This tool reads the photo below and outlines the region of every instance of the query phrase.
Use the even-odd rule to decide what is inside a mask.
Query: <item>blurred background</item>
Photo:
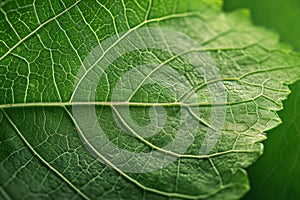
[[[263,142],[265,147],[263,156],[254,164],[248,170],[251,187],[250,192],[242,200],[296,200],[300,199],[300,81],[290,86],[292,92],[288,99],[284,103],[284,110],[278,113],[283,123],[278,127],[273,130],[267,132],[268,140]],[[223,11],[230,12],[239,9],[248,8],[251,12],[251,17],[254,24],[265,27],[279,34],[281,42],[288,44],[296,51],[300,52],[300,0],[224,0]]]

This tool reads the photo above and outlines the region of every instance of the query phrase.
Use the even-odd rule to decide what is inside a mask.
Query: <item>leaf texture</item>
[[[277,36],[261,28],[254,27],[249,23],[247,10],[227,14],[221,13],[221,1],[161,1],[157,0],[141,1],[88,1],[43,1],[37,2],[5,1],[1,3],[0,68],[0,152],[0,196],[5,199],[209,199],[238,199],[249,190],[247,175],[244,169],[254,162],[262,152],[262,146],[259,142],[265,139],[264,131],[274,128],[281,122],[275,111],[282,109],[282,102],[290,92],[287,85],[300,77],[300,58],[285,46],[277,44]],[[119,53],[131,43],[126,43],[126,33],[136,33],[136,41],[143,41],[144,37],[138,30],[154,27],[175,30],[196,41],[201,48],[186,53],[191,58],[203,51],[213,62],[212,68],[218,76],[206,76],[196,71],[194,66],[182,55],[168,50],[185,46],[157,35],[147,35],[150,41],[165,45],[165,49],[138,48],[123,54],[111,62],[107,57],[111,48]],[[97,141],[90,143],[83,138],[86,129],[91,128],[90,140],[99,137],[95,123],[86,127],[74,117],[74,100],[83,100],[82,120],[90,113],[88,109],[94,108],[97,121],[110,143],[131,153],[153,155],[158,151],[163,159],[175,158],[166,167],[150,161],[140,166],[131,164],[130,158],[125,157],[124,164],[144,170],[148,165],[161,166],[156,170],[139,173],[128,171],[115,164],[115,156],[125,156],[111,149],[112,158],[108,158],[99,153],[102,148]],[[92,101],[76,89],[90,69],[103,70],[101,78],[97,74],[91,77],[99,78]],[[167,84],[185,89],[170,73],[187,80],[193,95],[183,92],[184,102]],[[191,142],[183,153],[175,148],[183,143],[175,142],[177,131],[185,129],[186,139]],[[140,70],[137,66],[153,63],[160,73],[155,73],[154,69]],[[129,83],[114,97],[115,88],[123,83]],[[130,70],[141,75],[124,80]],[[205,153],[200,154],[204,143],[213,144]],[[124,103],[129,109],[128,120],[122,110]],[[166,115],[153,125],[153,116]],[[169,71],[159,71],[162,67],[167,62]],[[147,128],[133,129],[132,124]],[[97,63],[101,62],[109,64],[107,68]],[[126,101],[126,94],[127,88],[130,99]],[[187,129],[191,123],[195,129]],[[220,128],[219,115],[223,120]],[[213,134],[218,134],[218,139],[214,139]],[[165,149],[169,143],[173,148]],[[138,85],[133,93],[134,84]],[[105,43],[112,38],[116,40]]]

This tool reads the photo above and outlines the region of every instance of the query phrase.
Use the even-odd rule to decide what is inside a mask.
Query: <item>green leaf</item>
[[[222,13],[219,1],[115,1],[102,2],[88,1],[65,2],[59,1],[29,2],[9,1],[1,3],[0,23],[2,32],[0,38],[0,104],[2,120],[0,126],[1,133],[0,140],[0,196],[9,199],[69,199],[237,199],[244,195],[249,189],[245,168],[254,162],[262,152],[262,146],[259,142],[265,138],[264,132],[277,126],[281,122],[275,111],[282,109],[282,102],[290,92],[285,84],[294,82],[300,75],[300,58],[285,46],[277,44],[277,36],[261,28],[256,28],[249,23],[247,11],[241,11],[230,14]]]

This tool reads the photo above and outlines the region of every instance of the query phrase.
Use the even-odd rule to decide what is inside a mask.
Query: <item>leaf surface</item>
[[[261,140],[265,139],[264,131],[274,128],[281,122],[275,111],[282,109],[282,102],[290,92],[285,84],[294,82],[300,75],[300,58],[286,47],[277,44],[277,36],[263,29],[252,26],[248,21],[248,13],[244,11],[227,14],[222,13],[220,1],[104,1],[81,1],[1,2],[0,71],[0,131],[1,155],[0,196],[9,199],[147,199],[238,199],[249,189],[245,168],[254,162],[262,152]],[[123,47],[130,48],[130,43],[126,43],[126,33],[137,33],[135,42],[145,39],[138,30],[151,27],[164,28],[183,33],[197,43],[202,48],[176,53],[169,50],[185,47],[185,44],[173,42],[163,34],[146,35],[149,40],[163,44],[165,49],[138,48],[123,54],[113,61],[106,57],[110,51],[122,52]],[[97,151],[110,145],[97,146],[98,139],[90,143],[83,137],[87,128],[95,138],[108,138],[110,143],[128,152],[151,155],[144,165],[132,165],[130,158],[124,157],[124,166],[115,165],[116,157],[106,157]],[[105,135],[98,135],[95,123],[85,127],[74,116],[74,97],[82,98],[89,108],[95,108],[95,117]],[[100,78],[95,85],[96,91],[93,101],[76,90],[76,85],[80,85],[95,68],[104,71],[91,77]],[[213,61],[211,67],[213,76],[199,73],[197,69],[183,54],[188,54],[192,58],[203,55],[207,56]],[[183,91],[183,98],[169,88],[186,88],[181,78],[175,83],[177,77],[184,78],[192,91]],[[122,169],[128,164],[134,169],[145,169],[160,166],[156,171],[133,173]],[[176,158],[163,167],[159,163],[150,160],[161,154],[165,160]],[[128,106],[130,120],[122,117],[122,105]],[[139,70],[138,66],[154,63],[155,69]],[[126,84],[115,97],[113,92],[120,82]],[[141,74],[133,78],[123,79],[128,71]],[[153,115],[165,115],[153,125]],[[118,154],[112,148],[111,153],[119,159],[128,154]],[[184,152],[180,151],[186,140],[191,142]],[[175,134],[184,129],[185,137],[180,138]],[[167,71],[159,71],[164,64],[168,64]],[[129,100],[125,102],[126,88],[129,92]],[[136,127],[147,127],[138,132]],[[179,35],[173,41],[182,41]],[[198,66],[208,66],[204,61]],[[109,63],[105,69],[101,63]],[[188,129],[192,123],[194,129]],[[212,147],[207,150],[205,144]]]

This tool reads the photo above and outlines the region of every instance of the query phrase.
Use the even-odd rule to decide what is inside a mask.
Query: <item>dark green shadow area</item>
[[[251,191],[242,199],[247,200],[296,200],[300,199],[300,81],[291,86],[292,93],[284,103],[284,110],[280,111],[279,115],[283,122],[279,127],[267,132],[268,138],[264,143],[265,147],[263,156],[254,164],[248,170],[251,187]],[[290,45],[296,50],[300,52],[300,0],[224,0],[224,11],[231,11],[240,8],[246,8],[250,9],[254,24],[266,27],[280,34],[281,41]]]
[[[293,46],[293,48],[299,51],[300,49],[300,0],[224,0],[223,9],[225,11],[231,11],[238,8],[246,8],[250,9],[251,13],[252,21],[257,25],[261,25],[265,27],[269,28],[280,34],[280,37],[282,41],[289,44]]]
[[[292,93],[289,97],[287,101],[284,102],[284,110],[279,113],[280,116],[283,122],[280,126],[267,133],[268,139],[264,142],[265,148],[263,156],[253,165],[248,170],[251,186],[251,191],[243,198],[246,200],[298,200],[300,197],[300,89],[300,82],[298,82],[291,86]]]

